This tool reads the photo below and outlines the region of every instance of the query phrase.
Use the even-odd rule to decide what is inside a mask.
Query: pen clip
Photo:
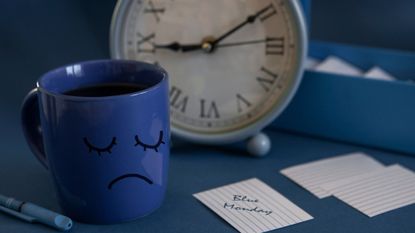
[[[5,213],[9,214],[18,218],[24,220],[28,222],[35,222],[36,220],[36,219],[30,216],[24,214],[20,212],[7,208],[0,205],[0,211],[4,212]]]

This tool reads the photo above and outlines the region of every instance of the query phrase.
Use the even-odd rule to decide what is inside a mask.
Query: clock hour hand
[[[160,45],[154,44],[154,48],[159,49],[166,49],[171,50],[177,52],[188,52],[202,49],[202,48],[201,44],[187,44],[183,45],[177,42],[172,42],[172,43],[164,45]]]

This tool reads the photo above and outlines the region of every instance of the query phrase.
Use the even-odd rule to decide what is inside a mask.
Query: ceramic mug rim
[[[163,68],[159,66],[144,62],[131,60],[111,59],[102,59],[98,60],[90,60],[73,63],[61,66],[51,70],[45,73],[38,79],[36,83],[36,87],[39,92],[44,93],[50,96],[67,100],[80,101],[100,101],[112,99],[119,99],[130,98],[136,96],[142,95],[147,93],[152,92],[160,88],[166,81],[167,83],[168,76],[167,72]],[[144,69],[155,73],[161,76],[158,81],[141,90],[124,94],[117,95],[103,96],[92,97],[88,96],[78,96],[68,95],[61,92],[55,91],[51,91],[45,84],[45,79],[49,78],[71,67],[80,66],[94,66],[102,64],[119,65],[130,65],[138,67],[142,67],[144,71]],[[130,82],[122,82],[120,83],[132,83]]]

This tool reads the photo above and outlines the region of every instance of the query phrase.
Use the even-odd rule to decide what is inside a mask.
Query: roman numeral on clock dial
[[[236,94],[237,102],[237,108],[239,113],[241,113],[245,107],[246,108],[247,108],[251,106],[252,104],[244,97],[240,94],[238,94],[240,93]]]
[[[200,99],[200,118],[220,118],[220,115],[215,101],[209,102],[204,99]]]
[[[263,22],[274,15],[275,15],[277,14],[277,10],[275,8],[273,4],[270,4],[267,8],[267,9],[264,13],[264,15],[260,17],[260,21]]]
[[[256,78],[256,79],[261,86],[263,87],[266,92],[269,92],[271,88],[275,82],[278,78],[278,75],[276,74],[264,67],[260,67],[262,68],[260,69],[263,75],[259,77]]]
[[[165,8],[160,7],[156,7],[153,2],[154,1],[150,0],[148,2],[148,7],[144,9],[144,13],[149,13],[153,14],[157,22],[161,21],[160,20],[160,18],[159,14],[163,14],[165,12]]]
[[[267,39],[265,47],[265,54],[268,55],[284,55],[285,49],[284,51],[285,43],[285,38],[283,37],[271,37]]]
[[[137,32],[137,37],[138,35],[139,39],[136,44],[138,53],[155,53],[155,49],[154,44],[155,33],[152,33],[148,35],[144,35],[139,32]]]
[[[187,95],[183,94],[182,90],[174,86],[172,86],[170,90],[170,106],[177,110],[183,112],[181,113],[185,113],[186,112],[186,108],[188,103],[188,99],[189,99]]]

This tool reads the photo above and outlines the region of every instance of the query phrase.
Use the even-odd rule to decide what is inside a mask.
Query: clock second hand
[[[235,42],[220,44],[216,45],[216,47],[227,47],[236,46],[252,44],[264,43],[267,42],[277,40],[276,38],[268,38],[264,39],[253,40],[247,41]]]
[[[168,49],[177,52],[185,52],[194,51],[196,47],[197,48],[199,48],[202,46],[199,44],[190,44],[182,45],[177,42],[172,42],[172,43],[165,45],[158,45],[154,44],[154,48],[159,49]],[[235,42],[220,44],[216,45],[216,47],[225,47],[238,46],[252,44],[263,43],[276,40],[275,38],[267,38],[265,39],[251,40],[247,41]]]

